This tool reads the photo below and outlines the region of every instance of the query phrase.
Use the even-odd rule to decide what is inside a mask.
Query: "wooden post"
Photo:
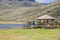
[[[51,19],[46,19],[47,21],[47,27],[50,28],[49,21]]]
[[[37,24],[40,24],[41,22],[42,21],[38,19],[37,22]]]
[[[37,24],[39,24],[38,18],[37,20]]]
[[[57,25],[56,24],[55,20],[53,20],[54,22],[54,27],[56,28]]]
[[[48,18],[47,20],[47,25],[48,23]]]
[[[58,24],[56,21],[56,29]]]

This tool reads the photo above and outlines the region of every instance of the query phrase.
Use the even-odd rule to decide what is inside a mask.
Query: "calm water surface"
[[[22,24],[0,24],[0,28],[23,28],[25,26]]]

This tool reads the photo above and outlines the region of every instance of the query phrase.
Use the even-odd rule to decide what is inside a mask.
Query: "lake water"
[[[23,28],[25,26],[22,24],[0,24],[0,28]]]

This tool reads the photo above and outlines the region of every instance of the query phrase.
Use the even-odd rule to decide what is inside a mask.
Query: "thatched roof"
[[[56,19],[54,17],[47,15],[43,15],[43,16],[36,18],[39,19]]]

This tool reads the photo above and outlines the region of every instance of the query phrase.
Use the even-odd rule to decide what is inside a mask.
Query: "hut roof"
[[[54,17],[47,15],[43,15],[43,16],[36,18],[39,19],[56,19]]]

